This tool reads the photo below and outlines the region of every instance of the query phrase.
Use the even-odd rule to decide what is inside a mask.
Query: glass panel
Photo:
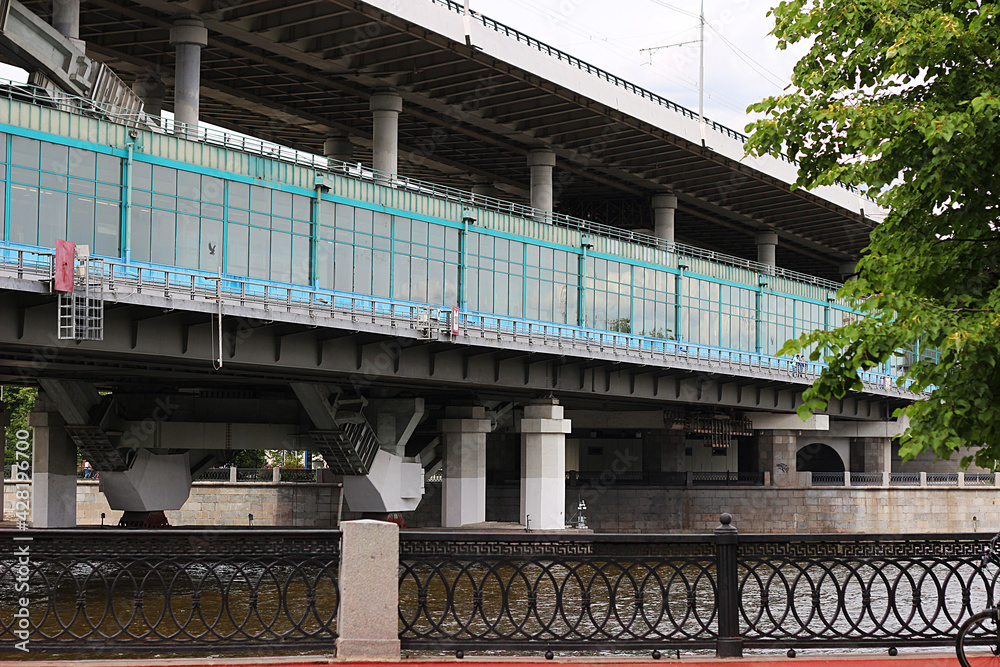
[[[13,136],[11,139],[12,152],[11,159],[12,164],[24,167],[35,169],[39,169],[39,159],[40,141],[17,136]]]
[[[335,249],[335,281],[334,285],[335,289],[343,291],[352,291],[353,287],[353,246],[341,243],[337,243]]]
[[[311,256],[310,241],[307,237],[295,236],[292,239],[292,282],[301,285],[306,285],[310,284],[310,270]]]
[[[393,298],[403,300],[409,300],[410,296],[410,258],[406,256],[396,255],[394,259],[393,276]]]
[[[389,286],[390,276],[390,253],[376,250],[373,254],[373,295],[377,296],[386,297],[390,296]]]
[[[272,232],[271,237],[271,279],[280,282],[291,282],[291,267],[292,253],[291,235],[286,233]]]
[[[249,249],[249,227],[230,223],[228,227],[226,266],[227,273],[242,276],[249,276],[249,269],[248,255]]]
[[[67,209],[67,196],[65,192],[49,190],[40,190],[40,209],[46,213],[39,220],[38,244],[47,247],[54,247],[56,239],[65,239],[66,235]]]
[[[373,212],[367,209],[357,208],[355,212],[355,228],[356,232],[367,234],[371,234],[373,225]]]
[[[150,261],[155,263],[168,264],[174,264],[174,259],[175,217],[173,212],[153,209],[152,214],[150,249]]]
[[[221,269],[223,225],[222,221],[210,219],[201,219],[201,238],[199,267],[203,270],[215,272]]]
[[[176,265],[188,268],[198,268],[199,254],[199,235],[200,221],[198,217],[188,214],[178,214],[177,219],[176,254]]]
[[[64,191],[66,191],[68,187],[68,179],[65,175],[57,174],[53,174],[42,172],[39,176],[39,184],[43,187],[57,189]]]
[[[293,195],[293,204],[292,217],[297,220],[312,222],[312,199],[301,195]]]
[[[225,182],[221,179],[204,175],[202,177],[200,199],[204,202],[221,206],[224,202],[224,188]]]
[[[152,190],[152,165],[144,162],[134,161],[132,167],[132,187],[135,189]]]
[[[153,191],[169,195],[176,195],[176,170],[171,168],[154,165],[152,182],[153,186]]]
[[[68,147],[54,144],[47,142],[41,142],[40,149],[40,166],[41,170],[51,172],[55,174],[64,175],[68,174],[69,155],[69,151]]]
[[[75,178],[69,178],[69,192],[91,196],[92,198],[95,194],[96,185],[94,181]]]
[[[353,230],[354,224],[354,207],[341,204],[336,204],[335,213],[336,211],[335,225],[338,229]]]
[[[131,258],[138,261],[150,261],[150,232],[151,210],[147,208],[133,207],[130,232],[131,238]]]
[[[97,179],[104,182],[113,184],[120,185],[122,180],[122,162],[120,158],[104,154],[98,154],[97,159]]]
[[[270,231],[266,229],[262,229],[251,227],[249,246],[251,249],[250,256],[249,275],[254,278],[265,279],[269,279],[270,249]]]
[[[18,167],[13,167],[11,176],[12,181],[29,185],[33,185],[37,186],[39,183],[39,172],[34,169],[29,169]]]
[[[272,196],[271,211],[272,215],[276,215],[291,219],[292,207],[292,194],[278,190],[272,190]]]
[[[246,210],[250,209],[250,187],[248,184],[229,181],[228,189],[229,206]]]
[[[353,291],[362,294],[372,294],[373,273],[372,268],[372,251],[370,248],[356,247],[355,250],[353,284]]]
[[[96,252],[94,246],[95,224],[95,203],[94,198],[70,195],[68,199],[68,213],[67,240],[79,244],[89,245],[92,252]]]
[[[121,211],[119,203],[99,201],[96,205],[96,219],[95,250],[96,254],[118,258],[121,254],[120,247]]]
[[[266,188],[259,186],[251,186],[251,210],[264,213],[270,214],[271,210],[271,191]]]
[[[195,173],[184,171],[179,171],[177,177],[177,196],[192,199],[200,199],[200,175]]]
[[[38,239],[38,221],[39,193],[38,188],[19,185],[11,185],[11,221],[10,225],[12,242],[35,245]]]
[[[320,241],[317,247],[317,280],[319,287],[326,289],[333,289],[334,285],[334,243],[327,241]]]
[[[74,177],[92,180],[96,180],[96,154],[90,151],[76,148],[71,148],[69,158],[69,174]]]

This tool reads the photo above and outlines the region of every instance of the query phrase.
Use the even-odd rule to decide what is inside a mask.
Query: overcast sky
[[[699,20],[700,0],[469,0],[471,8],[696,111],[698,107]],[[766,14],[778,0],[705,0],[705,115],[741,132],[748,121],[746,107],[768,95],[780,92],[788,83],[792,67],[803,49],[778,51],[770,34],[774,20]],[[640,50],[684,42],[694,42],[648,52]]]

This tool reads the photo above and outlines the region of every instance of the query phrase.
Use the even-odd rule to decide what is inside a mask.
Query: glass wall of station
[[[839,326],[846,317],[840,305],[771,292],[762,287],[616,257],[473,226],[466,232],[460,222],[435,219],[340,199],[308,191],[169,164],[136,153],[131,164],[111,150],[94,146],[93,151],[11,134],[0,136],[0,196],[6,215],[0,238],[19,244],[52,248],[57,237],[90,246],[97,256],[128,257],[134,261],[247,278],[444,307],[462,306],[466,311],[773,354],[788,340],[810,329]]]

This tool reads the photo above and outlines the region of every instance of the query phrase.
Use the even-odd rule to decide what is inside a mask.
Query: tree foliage
[[[37,394],[37,389],[32,388],[10,387],[4,386],[3,391],[3,400],[0,406],[0,411],[10,414],[10,426],[6,428],[4,465],[8,466],[13,462],[15,457],[16,433],[20,430],[28,430],[27,418],[33,407]]]
[[[781,150],[800,159],[798,186],[809,188],[839,182],[864,186],[890,212],[872,233],[869,248],[859,265],[859,279],[847,283],[839,295],[867,316],[833,331],[809,333],[786,345],[783,354],[810,348],[812,360],[825,359],[830,366],[804,395],[804,412],[824,409],[828,400],[862,388],[857,371],[877,367],[899,350],[936,350],[937,355],[923,355],[910,365],[901,382],[930,395],[905,409],[911,424],[901,440],[901,454],[908,459],[928,449],[944,459],[964,446],[972,449],[961,461],[993,469],[1000,456],[1000,369],[1000,229],[997,218],[1000,148],[1000,18],[996,4],[976,1],[884,0],[790,0],[772,9],[780,49],[799,42],[810,47],[794,68],[792,84],[782,95],[767,98],[749,109],[764,115],[746,128],[753,134],[747,149],[756,155]]]

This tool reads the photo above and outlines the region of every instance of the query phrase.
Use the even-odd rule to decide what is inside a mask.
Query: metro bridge
[[[794,485],[802,447],[821,444],[844,470],[879,472],[888,468],[893,409],[916,398],[892,382],[912,354],[865,376],[865,391],[834,402],[806,424],[793,413],[818,367],[775,356],[784,341],[810,329],[835,327],[857,316],[836,298],[838,272],[848,275],[879,210],[855,191],[840,187],[809,193],[789,190],[795,168],[786,158],[743,159],[740,135],[480,16],[467,31],[453,4],[412,3],[392,14],[379,3],[243,3],[207,11],[193,3],[105,3],[81,16],[70,1],[52,18],[40,4],[11,2],[0,51],[31,72],[31,85],[7,85],[0,100],[5,218],[0,243],[0,382],[38,384],[45,393],[35,411],[35,526],[74,525],[77,451],[98,469],[111,507],[137,513],[177,509],[187,497],[191,476],[243,449],[316,450],[344,479],[347,502],[354,512],[406,512],[418,507],[426,477],[443,471],[442,525],[456,527],[485,520],[487,471],[520,471],[522,523],[549,530],[565,526],[565,471],[599,472],[624,434],[641,437],[643,457],[631,464],[644,471],[725,470],[765,471],[776,485]],[[76,243],[74,293],[55,293],[56,240]],[[282,122],[267,127],[271,141],[248,137],[280,110]],[[174,120],[158,116],[172,90]],[[322,47],[332,34],[363,36]],[[318,63],[323,47],[341,54]],[[291,78],[303,85],[287,98]]]

